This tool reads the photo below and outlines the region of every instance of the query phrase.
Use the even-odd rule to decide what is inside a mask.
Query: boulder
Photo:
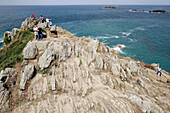
[[[36,55],[37,55],[37,51],[36,47],[35,42],[33,42],[29,41],[24,49],[22,53],[25,60],[26,59],[35,59]]]
[[[53,44],[47,48],[43,54],[39,59],[39,60],[38,64],[41,70],[42,70],[49,67],[52,61],[55,60],[55,55],[54,44]]]
[[[20,87],[21,90],[24,90],[25,88],[26,82],[32,78],[34,76],[35,72],[35,66],[31,64],[29,65],[27,65],[24,70],[24,71],[21,76]]]
[[[35,44],[38,50],[41,51],[45,51],[46,50],[49,43],[49,41],[37,41]]]

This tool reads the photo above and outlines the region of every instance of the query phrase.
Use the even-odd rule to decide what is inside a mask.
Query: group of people
[[[34,25],[33,29],[35,37],[36,40],[38,38],[39,41],[41,38],[41,41],[43,37],[42,34],[42,28],[38,27],[35,25]],[[52,24],[51,19],[46,18],[46,21],[42,15],[41,15],[39,19],[40,23],[44,23],[47,22],[47,27],[51,26]],[[33,13],[31,17],[34,19],[35,19],[35,17]]]
[[[45,20],[44,17],[41,15],[39,19],[40,20],[40,24],[41,23],[47,22],[47,25],[50,26],[52,25],[51,19],[46,18]]]
[[[51,19],[48,18],[44,19],[45,18],[41,15],[39,18],[41,24],[42,23],[47,22],[48,27],[52,25]],[[34,19],[35,19],[35,17],[33,13],[31,17]]]

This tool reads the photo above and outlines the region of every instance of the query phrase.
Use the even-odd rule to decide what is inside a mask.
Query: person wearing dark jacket
[[[40,37],[42,41],[42,28],[38,27],[38,40],[40,40]]]

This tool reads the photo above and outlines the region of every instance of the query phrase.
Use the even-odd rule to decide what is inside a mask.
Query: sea
[[[51,19],[53,23],[69,31],[78,37],[84,36],[99,40],[105,44],[112,48],[122,56],[130,57],[136,60],[139,60],[147,64],[158,63],[161,65],[163,70],[170,72],[170,14],[156,13],[149,13],[146,11],[157,10],[161,10],[163,9],[170,12],[170,6],[152,6],[146,5],[148,6],[136,5],[116,5],[117,9],[105,9],[103,5],[75,5],[66,6],[59,6],[0,6],[0,47],[4,46],[3,45],[3,36],[5,31],[10,31],[14,28],[20,28],[21,23],[26,19],[24,18],[30,17],[33,13],[37,17],[43,16]],[[145,10],[145,12],[132,12],[133,9],[141,10]],[[117,44],[120,44],[125,48],[123,49],[118,48]]]

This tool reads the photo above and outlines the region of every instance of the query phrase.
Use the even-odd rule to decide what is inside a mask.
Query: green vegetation
[[[6,32],[4,40],[5,45],[7,45],[11,42],[10,41],[8,38],[8,34]]]
[[[7,47],[5,47],[1,50],[0,51],[0,71],[3,70],[8,67],[12,67],[17,63],[19,63],[23,61],[23,59],[22,52],[24,47],[25,47],[29,40],[32,40],[34,36],[33,33],[27,30],[23,31],[18,32],[16,36],[18,36],[16,41],[15,41]],[[19,36],[18,34],[19,32]]]

